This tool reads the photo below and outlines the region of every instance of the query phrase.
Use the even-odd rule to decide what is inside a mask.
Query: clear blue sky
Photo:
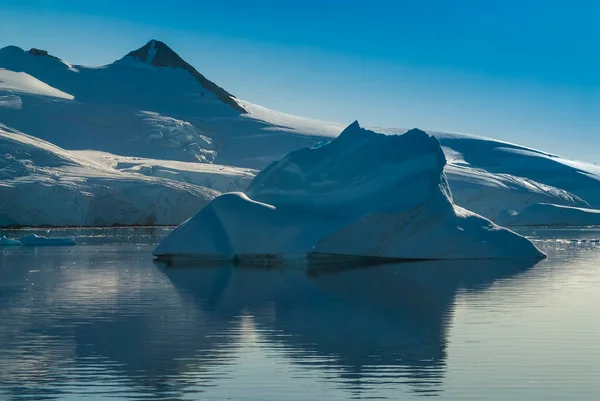
[[[290,113],[339,122],[359,120],[362,124],[391,127],[414,127],[479,134],[525,144],[578,159],[600,162],[600,0],[453,0],[369,0],[187,1],[180,0],[144,1],[0,0],[0,46],[14,44],[24,48],[40,47],[74,64],[95,65],[108,64],[153,38],[162,40],[208,77],[242,99]]]

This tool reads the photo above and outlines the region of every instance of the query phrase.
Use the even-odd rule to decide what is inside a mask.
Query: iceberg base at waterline
[[[545,257],[530,241],[454,204],[443,170],[446,161],[438,140],[417,128],[401,135],[384,135],[363,128],[355,121],[330,143],[316,148],[305,148],[290,153],[258,174],[245,193],[230,193],[219,196],[168,235],[155,249],[154,255],[160,259],[171,261],[228,261],[269,263],[311,258],[351,258],[395,260],[535,258]]]

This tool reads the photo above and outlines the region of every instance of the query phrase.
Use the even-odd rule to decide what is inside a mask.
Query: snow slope
[[[3,69],[0,69],[0,91],[13,92],[27,94],[40,95],[57,98],[71,100],[75,97],[50,86],[30,75],[22,72],[16,72]]]
[[[76,226],[127,224],[177,224],[194,213],[208,201],[219,195],[215,191],[194,185],[136,174],[120,172],[91,162],[51,144],[0,124],[0,226],[19,225],[35,225]]]
[[[460,205],[474,212],[482,215],[495,221],[505,210],[521,210],[533,204],[548,202],[553,202],[571,206],[588,207],[587,203],[580,198],[564,190],[546,185],[527,178],[501,173],[491,173],[483,169],[461,164],[457,164],[449,161],[445,171],[453,193],[455,202]]]
[[[402,135],[383,135],[362,128],[355,121],[330,143],[316,148],[306,148],[292,152],[259,173],[246,193],[229,193],[216,198],[193,217],[169,234],[157,247],[154,254],[167,260],[196,259],[208,261],[223,260],[262,260],[310,257],[314,258],[346,256],[364,258],[430,259],[514,258],[543,257],[542,253],[528,240],[452,203],[451,193],[443,173],[445,158],[438,141],[421,130],[412,130]]]
[[[530,206],[519,212],[504,212],[498,219],[499,224],[514,226],[600,226],[600,210],[596,209],[570,207],[544,203],[539,203]]]
[[[600,207],[600,167],[586,163],[569,160],[549,153],[509,143],[487,138],[461,134],[454,134],[435,132],[429,132],[439,139],[443,147],[451,149],[456,159],[450,164],[484,171],[495,176],[507,176],[514,177],[521,182],[522,186],[531,188],[530,192],[543,193],[558,200],[551,203],[569,206],[585,206]],[[526,202],[518,208],[521,210],[533,202]],[[532,183],[543,184],[535,188],[531,187]],[[549,202],[540,199],[536,202]],[[557,193],[553,188],[560,189]]]
[[[215,190],[222,193],[227,192],[244,191],[258,172],[257,170],[223,165],[167,160],[150,159],[137,157],[121,156],[99,151],[72,151],[72,153],[109,168],[122,172],[129,172],[184,182]]]

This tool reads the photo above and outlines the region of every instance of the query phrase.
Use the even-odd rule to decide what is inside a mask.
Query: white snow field
[[[3,69],[0,69],[0,90],[26,94],[40,95],[62,99],[72,100],[74,97],[48,85],[32,76],[23,72],[16,72]],[[2,99],[8,102],[8,97]]]
[[[227,192],[244,191],[258,172],[258,170],[223,165],[192,162],[184,162],[169,160],[163,160],[114,155],[110,153],[98,151],[72,151],[72,153],[104,166],[123,172],[131,172],[153,177],[159,177],[202,186],[222,193]]]
[[[530,241],[454,204],[444,173],[445,157],[437,139],[420,130],[412,130],[402,135],[384,135],[362,128],[355,121],[333,141],[320,147],[301,149],[290,153],[258,174],[245,193],[232,193],[221,195],[172,232],[157,247],[153,255],[172,261],[191,259],[210,261],[224,260],[231,261],[344,257],[410,259],[538,258],[544,256]]]
[[[206,202],[217,196],[218,192],[203,187],[165,179],[118,171],[89,161],[42,140],[19,132],[0,124],[0,226],[37,226],[41,225],[58,226],[101,226],[118,224],[133,225],[158,224],[178,224],[200,209]]]
[[[73,65],[39,50],[25,51],[13,45],[0,50],[0,123],[52,143],[115,172],[130,172],[203,186],[219,192],[243,191],[256,173],[289,152],[332,140],[343,130],[345,125],[300,117],[275,111],[238,99],[206,78],[162,42],[152,40],[145,45],[111,64],[99,67]],[[530,206],[543,203],[582,208],[600,208],[600,167],[573,161],[540,151],[483,137],[427,131],[438,138],[448,161],[445,171],[456,204],[496,221],[503,214],[520,212]],[[406,129],[377,129],[379,133],[402,134]]]
[[[505,212],[499,216],[498,222],[503,225],[520,226],[600,226],[600,210],[596,209],[570,207],[544,203],[540,203],[529,206],[520,212]]]

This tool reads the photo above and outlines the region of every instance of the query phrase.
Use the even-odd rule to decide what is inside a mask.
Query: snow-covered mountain
[[[210,188],[220,192],[243,190],[257,172],[290,151],[329,140],[339,134],[347,125],[315,120],[278,112],[239,99],[204,76],[161,41],[152,40],[111,64],[99,67],[73,65],[42,50],[33,49],[26,51],[14,46],[0,48],[0,123],[63,148],[94,165],[100,165],[113,171],[175,180]],[[427,132],[439,138],[448,162],[445,171],[456,204],[495,220],[505,212],[519,212],[532,205],[543,203],[587,209],[600,209],[600,167],[573,161],[544,152],[487,138],[461,134]],[[376,129],[380,132],[403,133],[405,129]]]
[[[136,225],[159,224],[175,224],[184,220],[219,193],[203,187],[165,179],[149,177],[139,174],[125,173],[93,163],[40,139],[23,134],[0,124],[0,226],[23,225],[86,226],[123,224]]]
[[[11,45],[0,50],[0,77],[0,119],[2,123],[70,150],[97,150],[129,156],[184,161],[197,161],[256,168],[261,168],[291,150],[314,144],[323,134],[335,136],[344,126],[319,123],[316,132],[304,128],[310,126],[310,119],[292,118],[294,126],[288,127],[284,118],[281,124],[263,120],[260,107],[238,100],[195,70],[162,42],[151,41],[143,47],[108,65],[100,67],[88,67],[70,64],[40,51],[25,51]]]

